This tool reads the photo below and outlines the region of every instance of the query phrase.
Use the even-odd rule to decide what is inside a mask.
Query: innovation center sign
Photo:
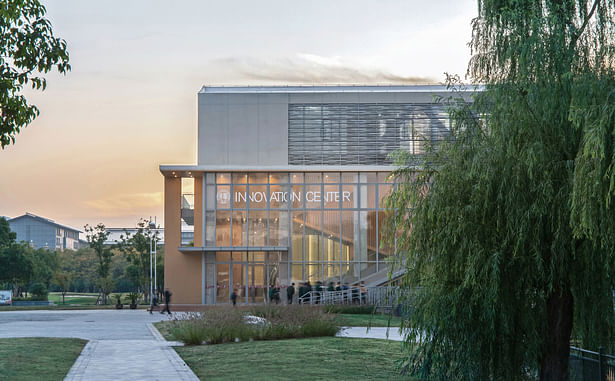
[[[353,193],[349,191],[328,191],[324,192],[318,191],[293,192],[285,191],[277,191],[271,192],[268,197],[267,192],[263,191],[244,192],[234,191],[232,198],[235,203],[244,203],[248,200],[255,203],[270,202],[302,202],[303,198],[308,203],[322,202],[320,201],[329,202],[352,202]],[[222,204],[227,204],[231,199],[231,195],[229,191],[225,190],[218,190],[217,197],[217,201]]]

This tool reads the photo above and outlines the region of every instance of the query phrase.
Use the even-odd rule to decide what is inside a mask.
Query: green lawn
[[[65,338],[11,338],[7,339],[0,339],[0,380],[18,380],[22,381],[35,380],[62,380],[66,375],[81,352],[87,341],[79,339]]]
[[[373,315],[369,314],[338,314],[337,319],[338,323],[342,326],[361,326],[384,327],[390,326],[393,327],[399,327],[402,320],[398,317],[386,315],[376,314]]]
[[[314,380],[395,380],[410,379],[400,376],[397,367],[403,355],[401,343],[374,339],[327,338],[317,338],[271,341],[259,341],[228,344],[175,347],[176,351],[195,373],[202,380]]]

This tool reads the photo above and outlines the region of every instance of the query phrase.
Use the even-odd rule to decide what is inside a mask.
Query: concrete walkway
[[[165,341],[150,323],[168,319],[166,315],[155,313],[151,315],[143,310],[91,310],[87,311],[0,311],[0,338],[17,337],[69,337],[87,339],[88,343],[64,380],[128,380],[132,381],[147,380],[199,380],[171,347],[180,343]]]

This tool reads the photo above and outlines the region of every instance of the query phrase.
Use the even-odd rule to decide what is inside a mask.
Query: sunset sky
[[[0,216],[14,217],[29,212],[78,228],[100,222],[112,227],[133,227],[140,217],[156,216],[162,222],[163,179],[158,169],[159,164],[196,164],[196,111],[197,92],[203,85],[346,84],[441,83],[445,72],[464,75],[470,55],[471,20],[476,14],[476,0],[325,1],[124,1],[43,0],[56,35],[67,41],[72,69],[67,75],[48,74],[48,89],[43,92],[25,91],[27,98],[40,109],[41,115],[17,136],[16,143],[0,151]]]

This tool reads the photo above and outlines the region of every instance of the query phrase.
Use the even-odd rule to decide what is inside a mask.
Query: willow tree
[[[424,156],[417,167],[408,154],[398,153],[399,168],[395,173],[400,187],[385,201],[392,214],[388,224],[389,237],[395,236],[401,264],[407,268],[403,283],[413,289],[408,318],[404,322],[410,344],[409,369],[429,379],[518,379],[567,380],[570,339],[595,350],[600,346],[613,347],[613,305],[615,230],[615,90],[613,30],[614,2],[610,0],[590,2],[582,0],[478,0],[479,16],[473,21],[472,56],[468,71],[472,80],[485,85],[470,104],[451,97],[452,137]]]

